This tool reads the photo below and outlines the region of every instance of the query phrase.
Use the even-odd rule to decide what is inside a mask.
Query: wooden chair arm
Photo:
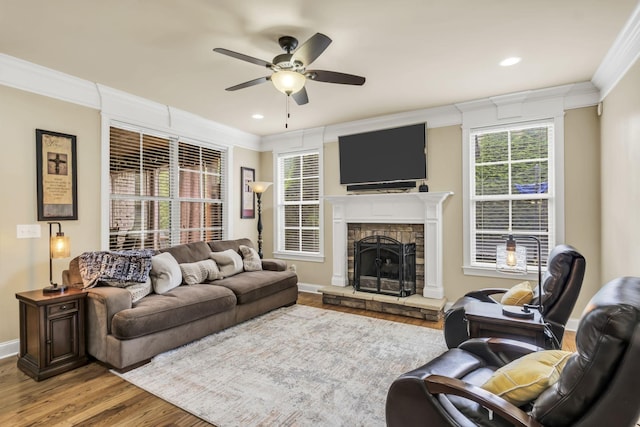
[[[515,426],[544,427],[539,422],[517,407],[503,399],[479,387],[464,382],[458,379],[437,375],[430,375],[424,379],[428,391],[432,394],[449,394],[459,396],[475,402],[492,411],[511,423]]]

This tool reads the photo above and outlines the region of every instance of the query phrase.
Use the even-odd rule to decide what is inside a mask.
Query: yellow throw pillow
[[[501,304],[505,305],[509,305],[522,306],[531,302],[533,298],[533,290],[529,281],[525,281],[515,285],[508,291],[504,294],[501,300]]]
[[[545,390],[557,381],[564,366],[569,357],[574,353],[560,350],[547,350],[528,354],[496,370],[486,383],[480,387],[498,396],[517,406],[521,406],[535,399]]]

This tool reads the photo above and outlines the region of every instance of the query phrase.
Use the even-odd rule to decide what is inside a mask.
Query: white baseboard
[[[321,289],[325,286],[319,285],[304,283],[299,282],[297,285],[300,292],[304,292],[313,293],[319,294]]]
[[[0,359],[2,359],[13,356],[18,354],[19,350],[19,339],[9,341],[0,343]]]

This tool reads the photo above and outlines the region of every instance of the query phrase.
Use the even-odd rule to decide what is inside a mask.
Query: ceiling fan
[[[280,37],[278,41],[280,46],[286,53],[275,56],[271,62],[266,61],[222,48],[214,48],[215,52],[271,69],[273,73],[269,76],[262,77],[255,79],[226,88],[227,91],[234,91],[266,82],[271,81],[278,90],[293,97],[298,106],[308,103],[308,97],[305,87],[305,83],[307,79],[320,82],[334,83],[352,85],[362,85],[366,82],[364,77],[331,71],[319,70],[307,70],[308,66],[320,56],[332,41],[329,37],[321,33],[316,33],[298,48],[298,40],[291,36]]]

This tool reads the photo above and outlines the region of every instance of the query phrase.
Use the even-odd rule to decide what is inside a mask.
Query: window
[[[302,255],[320,256],[321,252],[320,231],[321,208],[320,199],[320,157],[317,151],[301,153],[280,155],[277,162],[278,190],[278,226],[277,251],[281,256]]]
[[[554,213],[554,198],[555,190],[553,176],[554,122],[538,122],[491,129],[474,129],[470,130],[469,153],[470,176],[469,199],[470,263],[471,267],[495,268],[496,245],[504,242],[503,236],[507,234],[536,236],[541,242],[541,265],[545,266],[550,247],[555,246]],[[523,240],[517,243],[527,246],[527,263],[532,266],[538,266],[536,243],[530,240]]]
[[[215,240],[223,238],[223,192],[224,152],[178,140],[115,127],[110,127],[109,177],[110,182],[109,219],[109,249],[114,250],[141,248],[159,249],[177,244],[203,240]]]

